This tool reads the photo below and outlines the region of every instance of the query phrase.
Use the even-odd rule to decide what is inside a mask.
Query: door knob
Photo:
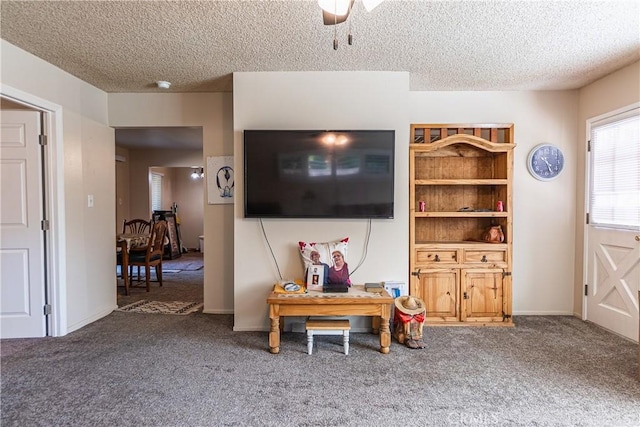
[[[636,241],[640,241],[640,235],[636,235],[635,238]]]

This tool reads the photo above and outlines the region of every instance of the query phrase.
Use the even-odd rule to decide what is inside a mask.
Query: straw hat
[[[413,296],[401,296],[394,299],[395,307],[403,313],[413,315],[421,313],[425,311],[425,303],[420,299]]]

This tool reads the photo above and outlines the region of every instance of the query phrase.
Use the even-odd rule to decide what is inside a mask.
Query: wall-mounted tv
[[[249,218],[394,218],[394,162],[395,130],[358,130],[336,131],[301,130],[244,130],[244,217]]]

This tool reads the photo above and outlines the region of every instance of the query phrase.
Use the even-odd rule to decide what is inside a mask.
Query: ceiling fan
[[[323,14],[323,21],[324,25],[336,25],[346,21],[352,9],[355,0],[318,0],[318,3],[322,10]],[[367,12],[373,11],[372,10],[385,0],[361,0]]]
[[[333,49],[338,50],[337,27],[336,25],[346,21],[352,9],[355,0],[318,0],[318,3],[322,10],[323,16],[323,21],[324,25],[334,25],[334,32]],[[385,0],[361,0],[367,12],[373,11],[372,10]],[[353,38],[351,32],[351,25],[349,25],[348,40],[349,45],[353,45]]]

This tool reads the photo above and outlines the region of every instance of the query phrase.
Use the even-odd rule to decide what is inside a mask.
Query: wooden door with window
[[[633,340],[638,340],[639,309],[637,297],[640,285],[640,109],[637,105],[624,110],[589,120],[590,143],[589,160],[588,222],[586,228],[587,255],[586,260],[585,319]]]

